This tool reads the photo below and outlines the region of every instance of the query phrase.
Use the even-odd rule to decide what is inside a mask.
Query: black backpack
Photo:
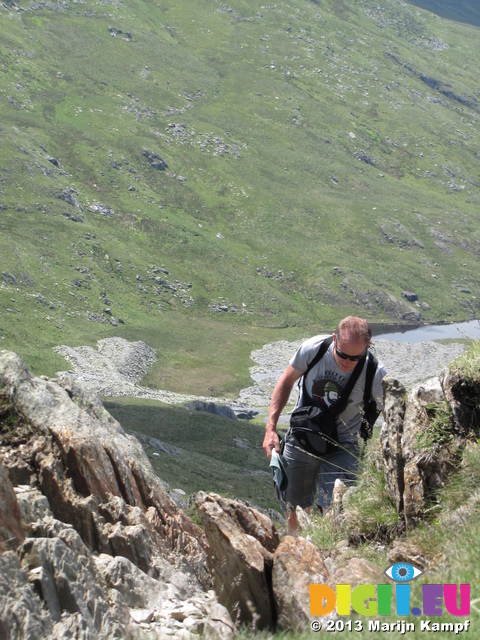
[[[378,365],[378,359],[370,350],[367,365],[364,392],[364,404],[361,429],[360,434],[365,442],[372,437],[373,427],[380,413],[372,394],[373,382]],[[302,376],[304,381],[310,371],[321,359],[327,351],[333,341],[333,335],[323,340],[317,353]]]

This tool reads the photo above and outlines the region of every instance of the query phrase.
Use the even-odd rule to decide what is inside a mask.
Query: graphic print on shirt
[[[325,377],[314,381],[312,388],[312,398],[314,402],[330,407],[339,399],[344,389],[345,383],[345,379],[330,371],[325,371]]]

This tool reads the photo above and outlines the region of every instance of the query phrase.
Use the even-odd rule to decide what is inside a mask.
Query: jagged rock
[[[273,559],[273,553],[279,543],[279,538],[271,520],[259,512],[236,501],[226,499],[214,494],[199,493],[196,499],[197,510],[204,526],[209,548],[209,565],[219,601],[226,607],[237,624],[249,624],[258,629],[274,628],[274,615],[269,588]]]
[[[404,481],[403,472],[404,464],[401,440],[402,436],[407,393],[405,387],[397,380],[387,375],[383,382],[385,402],[385,415],[386,419],[380,433],[380,440],[384,465],[384,475],[387,493],[394,503],[398,513],[403,513],[403,503]]]
[[[77,533],[70,531],[73,535],[73,549],[69,546],[65,540],[59,537],[47,538],[28,538],[19,550],[21,566],[29,575],[29,579],[36,591],[40,593],[52,619],[56,622],[60,620],[63,611],[80,613],[87,627],[98,633],[103,630],[112,637],[119,637],[120,624],[112,617],[106,597],[106,586],[92,561],[88,550],[81,542]]]
[[[22,525],[21,516],[21,512],[13,488],[3,465],[0,460],[0,553],[6,548],[14,550],[23,542],[25,535]]]
[[[195,400],[187,405],[187,409],[194,411],[202,411],[218,415],[229,418],[235,420],[238,418],[234,410],[227,406],[218,405],[213,402],[207,402],[199,400]]]
[[[66,202],[73,207],[79,210],[82,212],[83,210],[76,197],[78,194],[78,190],[71,188],[66,188],[61,192],[56,195],[56,197]]]
[[[355,557],[350,559],[346,566],[339,568],[330,577],[327,584],[334,589],[336,584],[350,584],[352,589],[361,584],[380,584],[385,582],[385,576],[384,571],[369,561],[363,558],[357,558]]]
[[[437,377],[413,389],[407,397],[402,439],[402,455],[404,463],[404,516],[407,524],[413,524],[421,515],[432,489],[442,486],[445,475],[445,469],[440,470],[439,465],[440,457],[433,452],[428,445],[422,442],[422,436],[428,428],[429,416],[426,410],[426,406],[439,404],[445,400],[444,392]],[[445,466],[442,461],[440,467]]]
[[[444,389],[446,398],[453,412],[454,420],[460,432],[464,434],[479,434],[479,424],[478,417],[480,414],[480,381],[474,377],[467,377],[461,374],[456,370],[445,369],[440,376],[442,388]]]
[[[142,571],[127,558],[120,556],[115,557],[105,554],[101,554],[98,556],[94,557],[97,569],[100,573],[109,589],[114,589],[122,596],[126,606],[131,607],[144,608],[148,607],[151,594],[155,592],[155,597],[161,597],[162,590],[159,587],[158,582]]]
[[[36,486],[22,485],[12,489],[8,476],[10,468],[0,465],[0,491],[4,501],[0,503],[0,542],[6,539],[18,555],[0,554],[0,637],[62,640],[67,638],[128,637],[137,637],[130,627],[134,622],[128,611],[139,607],[155,609],[155,618],[149,626],[152,637],[160,639],[173,633],[178,637],[192,638],[208,619],[211,635],[218,626],[220,637],[229,637],[228,614],[224,609],[221,623],[211,617],[216,601],[203,591],[211,584],[206,568],[206,541],[203,532],[171,501],[163,484],[157,477],[137,440],[125,434],[122,428],[105,410],[96,396],[84,392],[78,383],[64,388],[54,381],[32,376],[17,355],[0,350],[0,400],[24,426],[21,447],[3,440],[4,458],[10,461],[12,449],[29,469],[29,477]],[[195,621],[193,614],[174,624],[168,614],[179,602],[190,603],[198,608],[202,615]]]
[[[29,535],[31,534],[32,528],[35,524],[44,520],[44,519],[53,517],[47,498],[37,489],[28,485],[21,485],[14,488],[17,500],[21,513],[22,523]]]
[[[205,640],[224,640],[235,636],[235,629],[230,616],[226,608],[218,603],[215,603],[211,608],[210,612],[204,623],[203,633]]]
[[[328,572],[318,549],[314,544],[301,537],[286,536],[276,550],[273,557],[272,586],[274,595],[278,626],[288,629],[293,629],[306,625],[310,619],[309,583],[325,583],[328,577]]]
[[[412,564],[421,569],[425,569],[429,563],[421,550],[420,550],[411,542],[403,540],[395,540],[387,555],[387,560],[389,564],[406,563]]]
[[[400,522],[404,522],[406,526],[414,526],[422,516],[427,503],[444,483],[458,461],[462,446],[462,437],[466,432],[465,428],[455,429],[455,422],[448,423],[450,409],[446,398],[452,395],[449,385],[441,382],[440,378],[434,378],[412,389],[405,399],[405,388],[397,381],[387,378],[384,383],[385,394],[386,420],[380,435],[384,465],[385,485],[389,496],[393,501],[400,516]]]
[[[13,552],[8,551],[0,554],[0,638],[12,639],[44,640],[51,637],[53,622],[49,615],[43,608],[41,603],[28,579],[27,574],[22,570],[19,559]]]
[[[143,154],[147,159],[147,160],[152,167],[158,170],[163,171],[168,168],[168,164],[159,156],[155,153],[144,150]]]
[[[0,351],[0,395],[12,398],[17,409],[42,437],[32,443],[32,451],[26,453],[33,455],[41,490],[47,497],[54,515],[72,524],[91,548],[103,552],[113,550],[140,563],[149,564],[153,551],[163,540],[173,548],[189,548],[193,555],[202,554],[201,532],[173,503],[155,474],[139,442],[134,438],[126,435],[120,425],[108,414],[95,396],[84,394],[77,385],[64,389],[54,382],[32,377],[16,355]],[[126,536],[121,535],[124,527],[130,527]],[[143,531],[135,535],[135,526]],[[142,538],[136,545],[135,537]]]

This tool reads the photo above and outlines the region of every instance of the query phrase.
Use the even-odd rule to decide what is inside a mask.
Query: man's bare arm
[[[303,375],[289,364],[278,380],[273,392],[270,405],[269,417],[267,423],[265,436],[263,446],[268,459],[271,459],[272,449],[280,450],[279,439],[276,430],[277,423],[281,413],[288,401],[294,385],[297,380]]]

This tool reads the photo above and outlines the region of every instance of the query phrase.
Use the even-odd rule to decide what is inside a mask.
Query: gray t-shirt
[[[338,399],[346,385],[352,372],[345,373],[336,364],[333,353],[334,348],[332,343],[326,353],[307,375],[305,383],[307,392],[315,402],[322,402],[329,406]],[[339,441],[343,443],[354,443],[358,442],[362,418],[363,400],[367,362],[349,396],[347,406],[337,419]],[[321,342],[329,336],[319,335],[309,339],[302,344],[289,363],[296,370],[303,373],[318,352]],[[382,379],[387,373],[383,363],[379,362],[372,386],[372,395],[379,409],[383,410],[383,396]],[[303,385],[301,379],[300,389],[297,407],[309,402],[303,398]]]

